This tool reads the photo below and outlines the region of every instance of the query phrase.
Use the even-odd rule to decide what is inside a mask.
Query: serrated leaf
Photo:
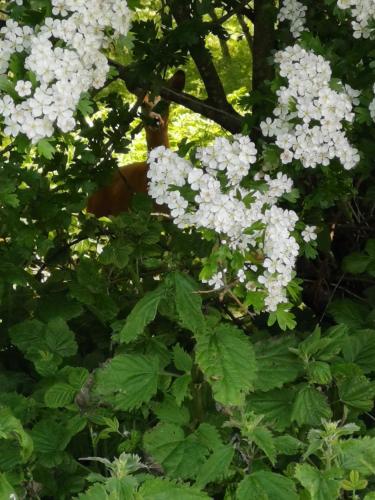
[[[192,378],[190,374],[186,374],[179,377],[173,382],[172,389],[172,393],[175,398],[178,405],[181,405],[185,398],[188,397],[189,393],[189,386],[192,380]]]
[[[64,383],[56,383],[47,390],[44,396],[44,400],[47,407],[52,408],[57,408],[64,407],[72,402],[74,398],[76,390],[68,384]]]
[[[180,273],[174,273],[175,295],[176,309],[182,325],[187,329],[195,333],[203,332],[205,326],[204,317],[202,311],[202,301],[201,296],[197,293],[198,287],[186,276]]]
[[[71,440],[73,436],[79,433],[86,426],[86,420],[77,415],[62,423],[50,417],[45,418],[36,423],[31,432],[31,435],[34,443],[35,451],[42,454],[52,455],[64,450]]]
[[[369,312],[368,307],[364,304],[347,299],[339,299],[341,300],[336,300],[330,305],[328,310],[333,317],[337,323],[342,323],[346,325],[351,328],[360,328],[365,326],[366,318]]]
[[[149,323],[155,319],[155,318],[160,301],[166,296],[167,290],[164,284],[162,284],[154,290],[145,294],[145,295],[136,305],[128,316],[124,326],[120,332],[120,342],[128,343],[135,340],[144,330]]]
[[[313,387],[306,385],[299,390],[294,403],[291,417],[292,421],[296,421],[300,426],[305,425],[320,425],[322,419],[328,419],[333,415],[324,395]]]
[[[48,322],[46,329],[46,343],[51,352],[62,357],[67,357],[75,355],[77,351],[78,347],[75,338],[74,333],[70,329],[66,323],[62,318],[56,318]]]
[[[239,484],[236,493],[236,500],[298,500],[299,496],[296,494],[294,482],[290,479],[279,474],[267,471],[257,471],[245,477]]]
[[[296,467],[295,476],[304,487],[311,495],[311,500],[333,500],[338,499],[340,487],[340,481],[336,480],[333,475],[332,472],[319,470],[307,464],[298,464]]]
[[[21,449],[20,456],[23,462],[27,461],[31,455],[33,451],[33,444],[32,440],[27,432],[25,432],[20,420],[17,419],[7,407],[0,408],[0,440],[8,440],[13,441],[12,446],[15,446],[14,440],[18,443]]]
[[[343,348],[343,354],[345,361],[354,363],[362,369],[364,373],[370,373],[375,371],[375,330],[363,330],[357,332],[346,339]]]
[[[159,463],[170,477],[175,478],[187,479],[196,477],[208,453],[207,447],[202,446],[193,434],[185,438],[183,430],[179,426],[172,424],[166,424],[162,423],[144,435],[144,443],[146,451]]]
[[[53,147],[48,139],[42,139],[38,142],[37,146],[38,154],[49,160],[53,158],[55,151],[56,151],[54,147]]]
[[[326,385],[330,383],[332,379],[332,376],[329,364],[321,361],[315,361],[309,363],[307,367],[307,373],[310,382],[322,385]]]
[[[274,466],[276,459],[276,450],[275,445],[273,441],[273,436],[270,430],[263,426],[256,426],[249,435],[251,439],[265,454]]]
[[[171,423],[176,424],[182,426],[187,425],[189,421],[189,412],[186,407],[179,407],[174,399],[171,397],[166,396],[165,400],[161,403],[157,403],[152,405],[152,409],[160,421],[167,423]]]
[[[340,448],[341,452],[340,457],[340,463],[343,468],[350,471],[354,470],[366,476],[375,475],[375,438],[367,437],[356,439],[349,439],[340,443]]]
[[[251,390],[256,374],[256,364],[254,352],[252,345],[247,337],[238,329],[231,325],[221,325],[211,331],[209,329],[205,334],[199,335],[197,340],[196,355],[196,359],[198,364],[202,370],[213,391],[215,399],[222,404],[231,405],[242,405],[245,395]]]
[[[174,346],[173,351],[173,358],[175,367],[179,370],[185,372],[189,373],[191,371],[193,363],[191,358],[189,354],[178,344]]]
[[[128,410],[139,407],[143,402],[148,402],[157,391],[159,371],[159,363],[157,358],[152,356],[132,355],[118,355],[111,360],[105,367],[97,371],[96,376],[96,384],[95,391],[107,401],[114,404],[115,408],[123,410]]]
[[[221,448],[217,448],[204,464],[203,464],[197,477],[196,483],[199,488],[203,488],[209,483],[217,480],[221,478],[227,474],[234,455],[234,448],[227,446],[222,446]]]
[[[205,493],[200,491],[196,488],[179,483],[177,484],[166,479],[158,478],[146,480],[140,488],[138,492],[140,496],[138,500],[210,500],[210,497]]]
[[[278,454],[291,455],[295,455],[299,453],[301,449],[305,447],[304,443],[292,436],[287,434],[275,437],[274,438],[274,444]]]
[[[295,389],[276,389],[268,392],[251,394],[247,399],[247,409],[254,412],[259,415],[264,415],[264,421],[270,424],[274,430],[282,431],[291,425],[291,417],[295,396]]]
[[[374,382],[370,382],[365,376],[358,376],[354,377],[346,378],[337,382],[340,400],[346,405],[366,411],[370,411],[374,404],[375,390],[375,386]]]
[[[303,367],[301,362],[289,349],[295,346],[297,341],[292,337],[283,337],[285,338],[269,339],[257,342],[254,346],[258,370],[256,378],[254,382],[254,389],[262,391],[269,391],[270,389],[282,387],[285,383],[294,381],[302,371]]]

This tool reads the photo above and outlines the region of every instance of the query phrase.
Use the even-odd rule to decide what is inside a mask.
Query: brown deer
[[[148,183],[147,172],[149,167],[146,160],[143,162],[136,162],[122,167],[115,173],[111,183],[99,190],[89,197],[87,205],[87,211],[98,217],[116,215],[129,210],[131,204],[132,198],[135,193],[147,193],[148,187]],[[152,101],[146,96],[142,105],[143,115],[147,121],[145,127],[147,147],[148,151],[160,146],[169,147],[168,127],[169,117],[169,102],[161,102],[160,96]],[[178,70],[168,82],[169,88],[179,91],[182,91],[185,85],[185,74],[182,70]],[[162,110],[160,115],[152,110],[160,103]],[[152,120],[152,125],[148,124]]]

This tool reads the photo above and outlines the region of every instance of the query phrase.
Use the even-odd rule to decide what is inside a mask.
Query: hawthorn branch
[[[243,0],[231,10],[226,14],[220,18],[216,20],[214,20],[212,24],[217,25],[221,25],[223,24],[232,17],[237,14],[242,12],[248,5],[250,2],[250,0]],[[250,9],[246,9],[246,11],[250,11]]]

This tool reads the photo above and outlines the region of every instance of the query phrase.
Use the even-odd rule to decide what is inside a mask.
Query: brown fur
[[[87,205],[87,211],[93,214],[97,217],[117,215],[130,209],[132,198],[135,193],[147,193],[148,183],[147,173],[149,165],[145,162],[136,162],[122,167],[115,174],[112,180],[111,184],[102,188],[89,197]],[[158,126],[145,125],[147,147],[149,151],[159,146],[169,147],[168,129],[169,113],[169,104],[162,116],[154,114],[152,110],[157,100],[151,103],[146,96],[143,106],[144,114],[149,117],[156,117],[158,120]],[[185,81],[185,73],[179,70],[171,79],[168,83],[170,88],[181,91],[184,87]]]

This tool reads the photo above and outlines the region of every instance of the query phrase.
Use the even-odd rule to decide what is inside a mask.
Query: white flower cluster
[[[125,0],[52,0],[52,12],[55,17],[46,18],[44,24],[34,30],[28,26],[22,26],[10,19],[1,30],[0,49],[0,74],[7,74],[11,56],[16,52],[25,53],[25,69],[33,73],[37,83],[34,87],[31,81],[19,80],[14,88],[20,98],[15,100],[7,94],[0,100],[0,115],[4,116],[5,134],[15,136],[22,132],[34,143],[53,134],[55,125],[63,132],[73,131],[75,124],[74,113],[82,94],[93,88],[98,89],[104,85],[109,68],[107,59],[101,51],[108,46],[111,36],[126,35],[130,24],[130,13]]]
[[[306,15],[307,7],[297,0],[283,0],[282,5],[278,14],[278,21],[290,21],[290,29],[291,33],[294,38],[298,38],[304,30],[305,28]]]
[[[295,212],[282,209],[276,205],[279,198],[292,190],[292,181],[280,172],[274,180],[267,174],[263,180],[262,189],[246,189],[239,184],[249,172],[251,166],[256,160],[256,148],[247,136],[235,135],[232,141],[225,138],[217,138],[212,145],[198,150],[197,156],[203,168],[198,168],[188,161],[162,146],[151,151],[149,155],[149,193],[158,203],[168,205],[175,223],[181,228],[192,227],[199,229],[208,229],[216,232],[222,244],[227,246],[233,251],[241,252],[245,262],[244,266],[234,270],[236,279],[250,291],[266,291],[267,295],[265,300],[266,310],[275,311],[279,303],[286,302],[286,287],[291,280],[299,247],[296,240],[292,235],[298,218]],[[208,280],[209,285],[217,289],[225,285],[230,277],[226,269],[223,265],[217,273]],[[187,188],[192,195],[185,198],[183,194]]]
[[[337,0],[337,7],[344,10],[349,9],[351,10],[351,15],[355,20],[352,21],[353,33],[354,38],[369,38],[373,33],[375,31],[370,29],[370,23],[375,20],[375,0]]]
[[[338,158],[346,170],[352,169],[359,160],[358,151],[350,145],[343,128],[343,121],[352,122],[354,118],[352,107],[360,93],[347,85],[343,91],[335,91],[330,87],[331,71],[329,63],[321,56],[305,50],[300,45],[296,44],[276,53],[275,59],[280,67],[280,75],[288,80],[288,86],[283,86],[277,91],[278,99],[278,105],[274,111],[275,119],[268,118],[260,124],[264,136],[276,137],[276,145],[282,149],[281,160],[285,165],[294,159],[299,160],[305,168],[314,167],[320,164],[328,166],[332,159]]]
[[[372,120],[375,122],[375,96],[374,98],[371,102],[369,106],[369,109]],[[375,95],[375,83],[373,86],[373,92]]]

